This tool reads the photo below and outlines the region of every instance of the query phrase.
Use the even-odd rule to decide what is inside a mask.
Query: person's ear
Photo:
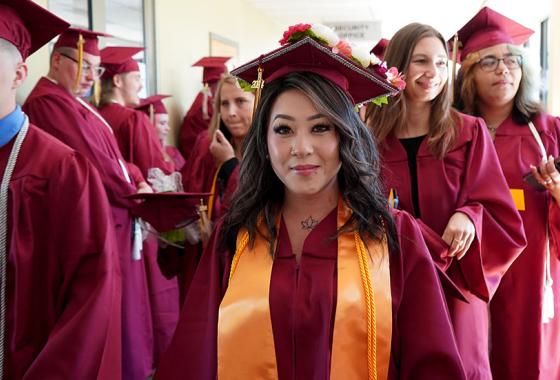
[[[21,62],[17,64],[16,63],[15,75],[13,83],[13,88],[16,89],[20,87],[24,82],[28,75],[28,68],[26,63],[25,62]]]

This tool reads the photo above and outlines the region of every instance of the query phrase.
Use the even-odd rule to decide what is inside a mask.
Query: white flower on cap
[[[358,62],[365,68],[369,68],[371,61],[370,55],[368,51],[364,49],[362,49],[355,44],[351,43],[352,54],[352,58],[353,58]]]
[[[333,47],[337,45],[340,39],[334,30],[327,26],[319,23],[313,23],[310,30],[320,38],[326,41],[329,47]]]
[[[374,54],[372,52],[370,55],[370,61],[372,65],[378,65],[382,63],[382,60]]]

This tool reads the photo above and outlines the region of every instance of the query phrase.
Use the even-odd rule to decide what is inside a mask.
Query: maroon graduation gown
[[[300,265],[296,263],[286,229],[282,222],[277,251],[272,270],[270,289],[270,306],[279,378],[284,380],[293,379],[328,379],[337,292],[337,241],[327,241],[336,231],[336,208],[310,233],[304,244]],[[405,213],[395,212],[401,252],[390,253],[390,267],[393,323],[389,379],[444,380],[465,378],[434,266],[427,251],[416,223]],[[216,378],[218,309],[227,286],[232,253],[218,250],[219,233],[215,233],[202,259],[183,308],[180,321],[170,347],[164,356],[156,373],[157,380],[196,379],[204,380]]]
[[[213,113],[212,97],[209,96],[207,101],[208,111],[208,119],[203,118],[203,107],[204,95],[202,91],[200,91],[184,117],[179,136],[179,148],[185,158],[188,162],[192,156],[192,151],[198,135],[202,132],[207,130]]]
[[[92,163],[99,173],[109,200],[113,217],[123,282],[122,312],[123,318],[123,376],[128,379],[142,379],[150,373],[152,368],[152,328],[144,262],[132,260],[132,232],[133,220],[128,210],[136,203],[123,197],[136,192],[135,186],[126,180],[119,161],[125,165],[111,130],[89,109],[80,103],[75,97],[62,87],[43,76],[38,82],[28,97],[22,109],[29,116],[30,121],[83,155]]]
[[[148,178],[148,169],[157,167],[167,174],[173,173],[173,163],[165,161],[163,150],[155,130],[148,117],[142,112],[114,103],[110,103],[99,110],[101,115],[106,119],[113,129],[118,145],[125,160],[137,166],[141,171],[144,178]],[[153,235],[149,235],[143,244],[143,256],[146,269],[147,282],[150,300],[154,345],[154,365],[157,365],[160,356],[168,345],[177,323],[179,314],[178,295],[178,287],[176,281],[166,279],[160,271],[157,263],[158,245],[157,238]]]
[[[177,171],[181,171],[184,166],[186,162],[184,158],[180,152],[175,146],[167,145],[164,148],[166,153],[173,163],[174,165],[174,170]]]
[[[462,114],[463,125],[455,147],[440,160],[430,152],[426,138],[422,141],[417,156],[418,200],[421,217],[420,224],[427,244],[436,263],[442,267],[468,299],[468,304],[453,297],[448,297],[448,304],[460,353],[469,379],[492,379],[488,357],[488,322],[487,303],[494,293],[502,276],[521,251],[525,244],[522,222],[516,210],[490,137],[482,120]],[[399,199],[399,207],[414,214],[411,192],[411,183],[406,151],[395,135],[390,135],[381,147],[383,166],[383,179],[387,189],[396,188]],[[450,218],[457,210],[469,216],[476,229],[476,237],[466,255],[459,261],[442,259],[441,255],[447,252],[447,246],[441,237]]]
[[[84,157],[31,124],[22,145],[9,186],[8,200],[7,285],[7,307],[4,372],[4,379],[121,379],[121,286],[118,255],[108,202],[97,171]],[[3,177],[15,138],[0,149],[0,173]]]
[[[173,170],[173,165],[165,160],[163,149],[160,143],[155,130],[148,117],[142,112],[114,103],[109,103],[100,109],[99,112],[112,127],[118,145],[125,160],[134,164],[139,168],[145,177],[147,177],[149,168],[159,168],[169,175]]]
[[[210,140],[209,134],[205,131],[198,135],[191,157],[187,162],[183,169],[183,184],[185,192],[211,192],[214,178],[218,169],[216,165],[213,157],[209,150]],[[165,266],[164,272],[177,275],[179,285],[180,297],[180,304],[183,304],[188,289],[193,277],[202,253],[202,244],[192,245],[186,242],[184,254],[179,253],[179,256],[161,258],[160,264]],[[238,180],[239,166],[237,166],[230,176],[226,187],[220,191],[217,186],[212,212],[211,221],[216,222],[224,212],[231,197],[237,185]]]
[[[524,225],[528,243],[527,247],[506,273],[490,305],[492,330],[491,341],[491,363],[494,380],[515,380],[560,379],[560,265],[559,261],[560,217],[560,208],[548,192],[539,192],[523,181],[521,176],[530,171],[529,164],[538,165],[542,157],[540,150],[528,126],[515,124],[510,117],[496,130],[495,145],[502,167],[510,188],[523,189],[526,209],[520,212]],[[555,317],[547,324],[541,323],[541,311],[543,303],[544,269],[547,221],[551,239],[551,273],[553,281]],[[542,113],[533,120],[548,154],[557,158],[560,154],[560,119]]]

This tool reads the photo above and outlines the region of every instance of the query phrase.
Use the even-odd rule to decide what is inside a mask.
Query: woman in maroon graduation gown
[[[396,66],[406,77],[406,90],[386,107],[369,106],[368,123],[380,143],[383,166],[383,180],[395,206],[409,212],[419,220],[427,244],[434,259],[463,292],[469,303],[448,295],[448,304],[460,353],[468,379],[492,379],[488,357],[488,302],[494,293],[501,278],[525,245],[522,223],[511,197],[490,138],[482,119],[461,114],[451,109],[451,95],[447,80],[447,66],[448,56],[445,41],[439,32],[427,25],[413,23],[402,28],[392,37],[385,54],[388,64]]]
[[[515,196],[517,206],[524,223],[528,245],[503,278],[490,305],[492,330],[491,341],[491,357],[492,372],[495,380],[560,379],[560,309],[560,269],[558,243],[560,235],[559,203],[560,199],[560,176],[549,155],[558,157],[560,144],[560,120],[543,112],[538,99],[538,83],[533,75],[524,50],[516,45],[524,43],[533,32],[489,8],[484,8],[458,32],[458,38],[463,43],[460,90],[460,109],[471,114],[483,117],[494,138],[494,144],[510,189]],[[523,181],[523,174],[534,171],[537,166],[540,172],[534,174],[538,184],[544,186],[539,190]],[[503,190],[501,196],[508,197],[508,190]]]
[[[141,100],[139,105],[135,107],[136,109],[145,112],[155,128],[160,143],[164,151],[166,161],[173,162],[175,171],[181,171],[181,170],[185,164],[185,160],[178,148],[172,145],[168,145],[167,140],[170,131],[169,120],[169,116],[166,108],[162,100],[171,96],[169,95],[154,95]]]
[[[353,103],[398,91],[372,68],[359,65],[300,33],[299,40],[238,68],[235,74],[249,82],[257,78],[257,67],[262,70],[265,85],[252,127],[245,143],[239,185],[230,208],[206,250],[188,294],[176,334],[156,373],[156,379],[341,379],[345,378],[368,379],[463,379],[464,375],[434,268],[416,223],[406,213],[390,212],[380,186],[377,155],[373,139],[353,109]],[[313,35],[328,33],[327,27],[314,25]],[[297,30],[309,31],[309,25],[299,25]]]
[[[208,192],[213,194],[207,202],[207,213],[210,223],[218,220],[236,187],[238,174],[238,163],[241,158],[241,146],[251,124],[254,99],[253,93],[241,90],[234,77],[227,75],[218,83],[214,106],[217,111],[212,117],[209,130],[199,134],[194,145],[190,158],[182,170],[184,190],[188,192]],[[191,244],[187,242],[184,252],[175,263],[174,269],[167,265],[170,274],[177,274],[180,292],[180,303],[182,304],[193,275],[202,253],[202,242]],[[201,228],[199,241],[207,242],[211,228],[207,224]]]

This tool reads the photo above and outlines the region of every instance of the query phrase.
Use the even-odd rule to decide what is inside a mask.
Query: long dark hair
[[[339,232],[357,230],[362,238],[368,237],[377,240],[383,239],[386,234],[390,250],[397,250],[395,224],[392,218],[379,176],[379,161],[377,147],[371,134],[360,119],[348,97],[341,89],[319,75],[306,72],[294,72],[265,85],[257,112],[250,130],[244,142],[243,157],[240,168],[239,184],[223,222],[221,240],[222,247],[234,252],[239,229],[246,228],[249,233],[249,244],[253,243],[258,232],[271,243],[271,251],[278,232],[275,226],[276,217],[284,201],[284,185],[275,174],[268,159],[267,144],[267,133],[272,106],[279,95],[288,90],[299,90],[309,97],[319,112],[324,115],[333,123],[339,136],[339,145],[341,168],[338,174],[338,183],[342,198],[354,213]],[[265,231],[257,231],[257,224],[260,217],[264,218]]]

